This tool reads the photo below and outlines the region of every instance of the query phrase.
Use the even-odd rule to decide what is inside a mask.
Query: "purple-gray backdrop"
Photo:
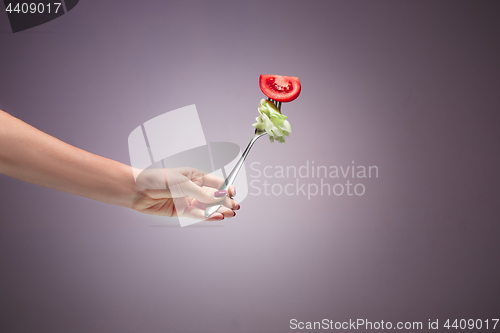
[[[107,1],[83,0],[69,14],[34,29],[12,35],[5,13],[0,14],[0,108],[67,142],[97,154],[129,164],[127,138],[130,131],[143,122],[169,110],[196,103],[208,141],[233,141],[243,146],[249,141],[261,94],[257,82],[260,73],[300,76],[303,87],[301,97],[283,108],[295,130],[283,146],[261,138],[247,160],[271,166],[302,165],[311,160],[317,165],[377,165],[380,178],[365,180],[366,194],[351,196],[248,196],[234,220],[211,224],[205,222],[188,228],[177,228],[175,223],[0,176],[0,332],[288,332],[290,319],[313,321],[326,318],[338,321],[361,318],[373,321],[422,321],[425,328],[429,319],[498,319],[500,306],[498,159],[500,91],[499,4],[492,1],[223,1]],[[291,179],[270,179],[284,186]]]

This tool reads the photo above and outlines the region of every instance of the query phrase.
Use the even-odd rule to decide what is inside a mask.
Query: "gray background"
[[[234,220],[180,229],[172,222],[0,176],[0,332],[288,332],[290,319],[312,321],[327,318],[337,321],[362,318],[374,321],[413,321],[498,318],[500,306],[498,159],[500,90],[499,3],[492,1],[146,1],[84,1],[63,17],[25,32],[11,34],[5,13],[0,14],[0,108],[73,145],[128,164],[127,136],[136,126],[164,112],[196,103],[208,141],[229,141],[247,145],[261,95],[257,82],[260,73],[300,76],[303,87],[301,97],[283,108],[295,130],[284,146],[259,140],[248,159],[264,165],[303,165],[307,159],[321,165],[378,165],[380,178],[365,181],[367,192],[363,197],[317,197],[309,201],[302,196],[248,196]]]

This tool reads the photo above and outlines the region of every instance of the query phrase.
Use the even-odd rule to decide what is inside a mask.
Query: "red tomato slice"
[[[301,85],[298,77],[283,76],[275,75],[267,75],[261,74],[259,80],[259,85],[261,90],[267,97],[277,101],[284,102],[290,102],[296,99],[299,95],[301,91]]]

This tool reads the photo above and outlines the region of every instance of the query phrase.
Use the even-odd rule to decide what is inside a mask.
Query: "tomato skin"
[[[290,102],[296,99],[300,95],[301,89],[301,85],[298,77],[285,76],[273,75],[269,75],[261,74],[259,80],[259,85],[261,90],[267,97],[277,101],[284,102]]]

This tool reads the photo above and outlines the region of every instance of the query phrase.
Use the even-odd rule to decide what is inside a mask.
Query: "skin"
[[[241,206],[231,198],[235,195],[235,187],[231,187],[224,197],[215,197],[215,193],[225,180],[221,178],[190,167],[172,169],[158,170],[150,175],[146,172],[141,175],[140,187],[133,176],[141,171],[116,161],[96,155],[65,143],[0,110],[0,173],[24,181],[103,202],[136,210],[143,213],[167,216],[182,216],[205,220],[204,211],[207,205],[223,201],[223,206],[207,220],[216,221],[235,216],[235,211]],[[157,177],[159,172],[165,177]]]

